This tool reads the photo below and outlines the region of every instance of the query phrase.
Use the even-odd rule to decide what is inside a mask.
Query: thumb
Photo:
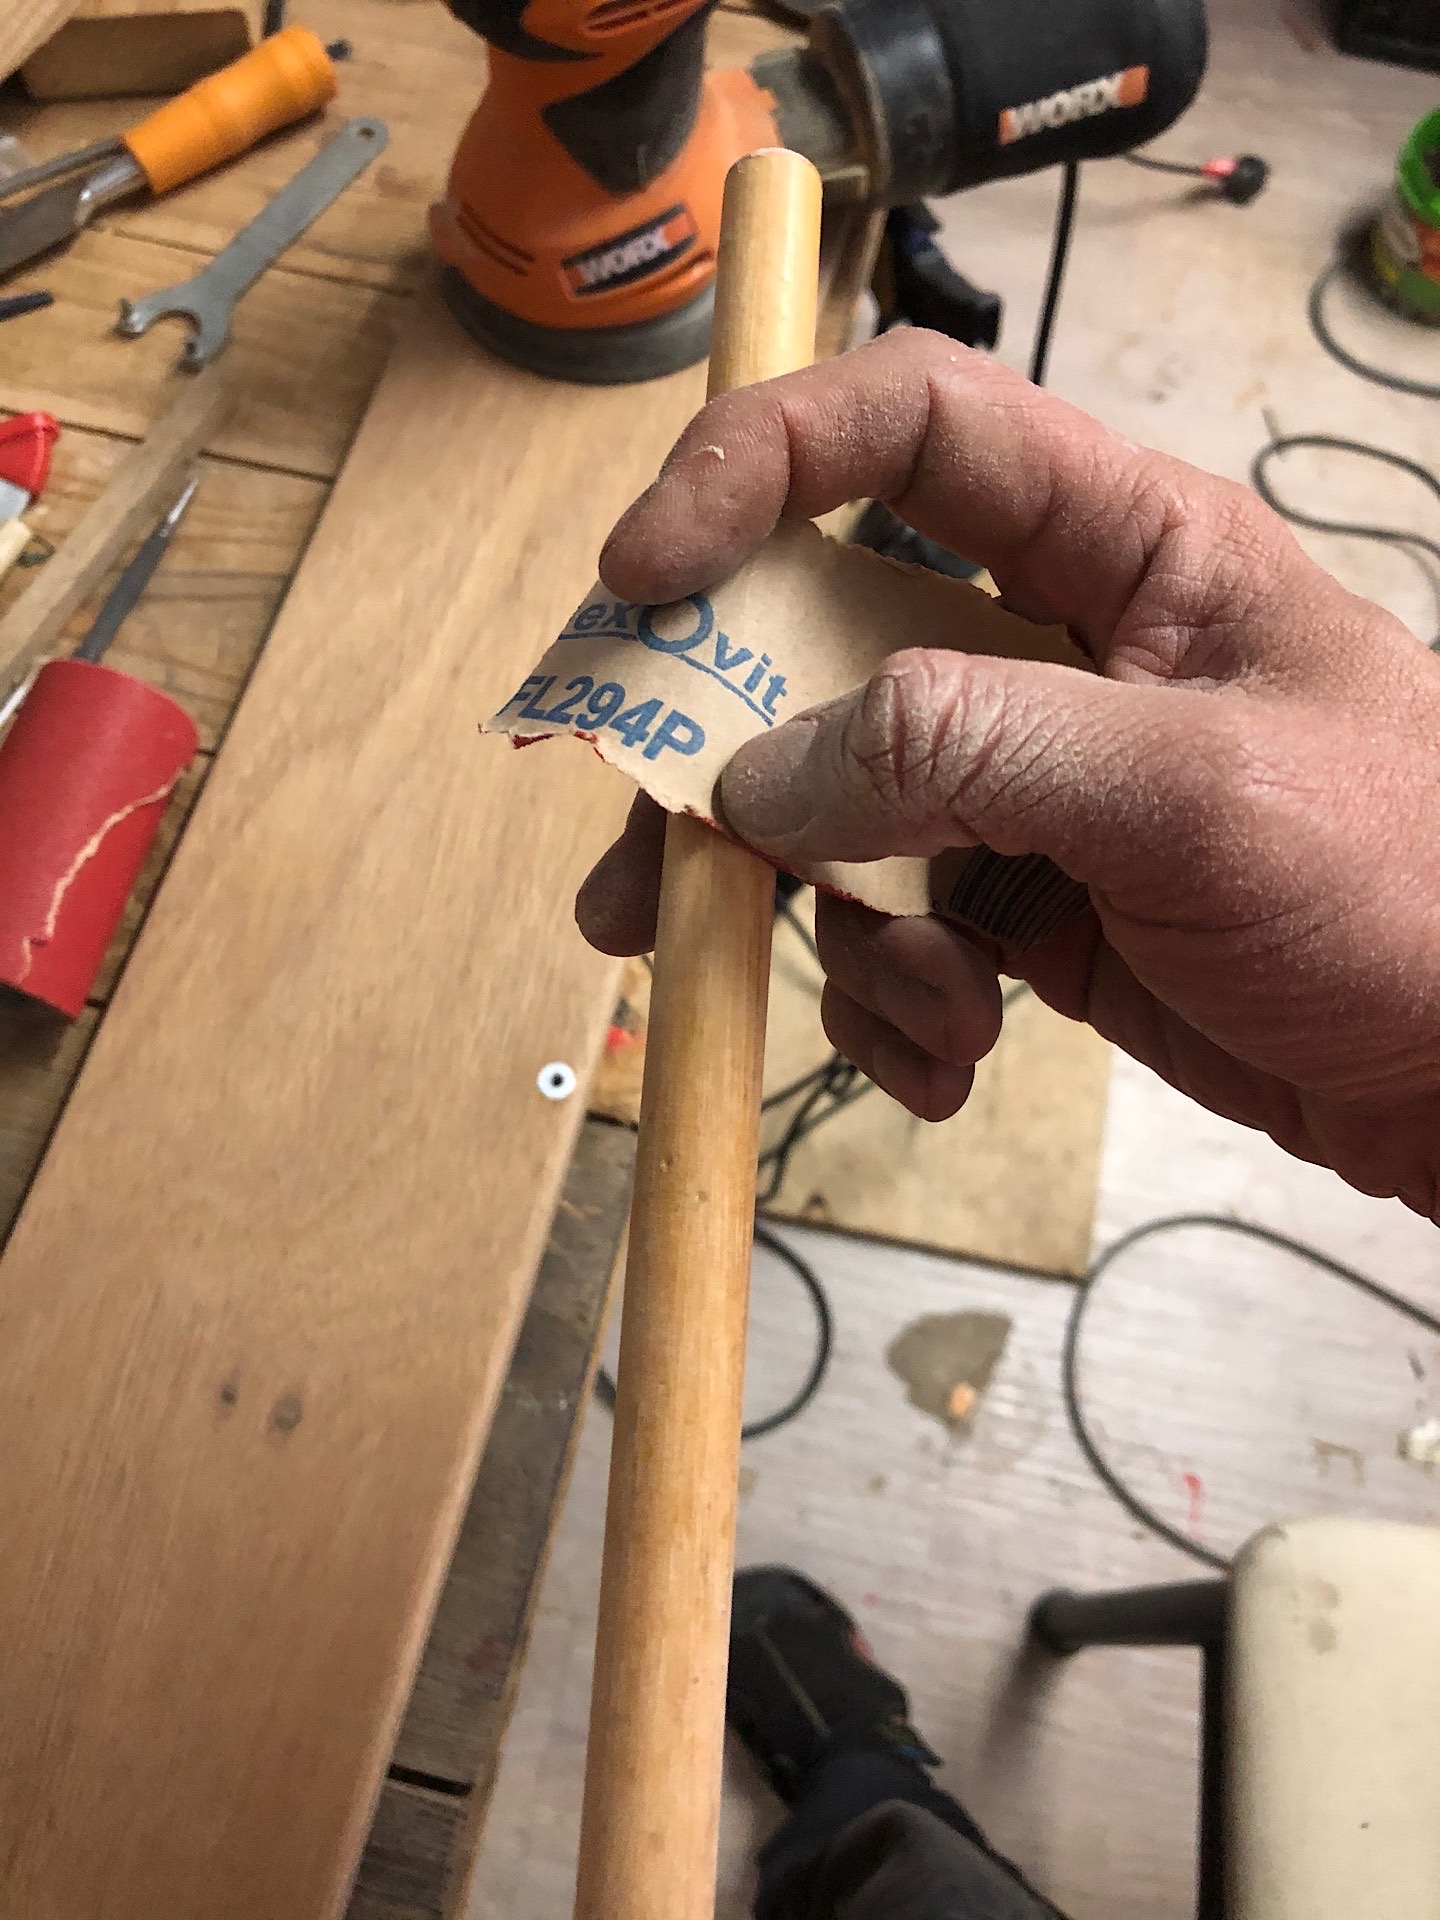
[[[1002,854],[1046,854],[1074,879],[1111,894],[1174,884],[1177,850],[1229,837],[1237,823],[1230,776],[1249,747],[1239,739],[1235,696],[1196,688],[1119,683],[1057,665],[930,651],[893,655],[864,686],[750,741],[735,754],[722,775],[720,796],[727,824],[751,845],[786,864],[934,854],[948,847],[983,844]]]

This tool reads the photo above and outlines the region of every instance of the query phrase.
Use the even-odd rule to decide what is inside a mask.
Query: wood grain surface
[[[436,1920],[461,1913],[473,1854],[485,1817],[526,1654],[550,1541],[590,1399],[598,1348],[628,1206],[636,1142],[631,1130],[590,1119],[581,1130],[494,1420],[347,1912],[347,1920]]]
[[[0,1530],[9,1544],[0,1575],[0,1825],[16,1839],[0,1865],[0,1906],[35,1916],[316,1916],[336,1912],[354,1869],[582,1108],[541,1098],[539,1066],[563,1058],[586,1080],[614,994],[616,968],[584,947],[570,920],[571,892],[627,806],[628,787],[586,754],[518,753],[474,736],[586,588],[599,540],[699,399],[699,371],[637,391],[561,389],[492,363],[426,306],[396,354],[103,1028],[0,1269]]]
[[[80,0],[6,0],[6,6],[0,18],[0,79],[4,79],[19,68],[34,50],[45,42],[76,10]]]
[[[211,451],[256,464],[328,479],[336,473],[384,364],[403,303],[393,295],[276,266],[236,306],[231,342],[220,365],[236,387],[237,405],[229,426],[211,441]],[[50,289],[57,305],[32,319],[47,325],[11,322],[0,355],[0,407],[15,411],[46,406],[65,424],[131,437],[142,435],[188,376],[176,372],[185,337],[184,323],[166,320],[133,341],[113,333],[121,296],[135,297],[189,278],[206,263],[196,253],[107,230],[84,231],[66,250],[7,278],[6,292]]]
[[[143,537],[172,503],[203,446],[222,429],[232,409],[232,391],[224,371],[214,367],[178,389],[146,440],[117,460],[106,487],[73,524],[59,551],[18,591],[0,623],[0,684],[6,691],[54,647],[70,616],[92,598],[106,573],[125,557],[128,547]]]
[[[82,0],[73,17],[25,62],[22,77],[31,96],[40,100],[174,93],[241,56],[263,36],[267,0]]]

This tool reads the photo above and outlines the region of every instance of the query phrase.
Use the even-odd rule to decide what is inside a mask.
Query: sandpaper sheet
[[[715,791],[721,770],[741,743],[818,704],[852,691],[897,650],[920,647],[1047,661],[1088,673],[1091,665],[1061,627],[1037,625],[1006,611],[976,587],[833,540],[808,522],[784,522],[747,564],[715,589],[666,606],[640,606],[618,600],[598,583],[536,666],[487,726],[522,743],[560,734],[583,739],[669,811],[687,811],[716,824]],[[1041,857],[1002,857],[982,848],[956,848],[929,859],[893,859],[858,865],[831,864],[803,872],[802,878],[893,914],[940,913],[1021,947],[1040,937],[1085,900],[1085,892]]]

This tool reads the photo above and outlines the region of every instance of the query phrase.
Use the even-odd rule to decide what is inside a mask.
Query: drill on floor
[[[694,362],[707,352],[723,181],[731,162],[753,148],[781,144],[805,153],[823,173],[828,198],[885,208],[1069,161],[1115,155],[1164,131],[1192,100],[1205,66],[1204,0],[835,0],[815,13],[807,46],[764,55],[747,70],[705,72],[705,32],[715,0],[449,0],[454,12],[489,42],[490,83],[461,141],[431,227],[449,304],[475,335],[505,357],[550,376],[601,384],[648,379]]]

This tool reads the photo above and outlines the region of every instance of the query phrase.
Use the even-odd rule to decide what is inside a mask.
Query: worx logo
[[[1149,66],[1135,66],[1056,92],[1044,98],[1002,110],[999,117],[999,144],[1008,144],[1042,131],[1053,129],[1116,109],[1139,104],[1148,97]]]

